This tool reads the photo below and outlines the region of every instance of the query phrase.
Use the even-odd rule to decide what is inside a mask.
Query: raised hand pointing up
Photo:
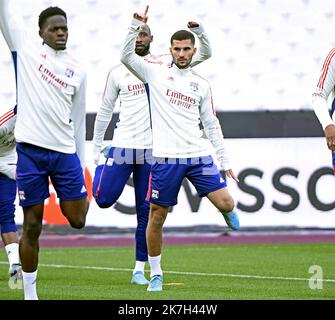
[[[147,5],[144,13],[143,14],[135,13],[134,13],[133,17],[136,19],[145,23],[147,23],[148,19],[147,13],[148,15],[149,6]]]

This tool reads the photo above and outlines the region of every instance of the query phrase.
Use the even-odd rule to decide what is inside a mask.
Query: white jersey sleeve
[[[74,95],[72,103],[71,115],[71,119],[74,125],[74,131],[76,148],[76,152],[80,160],[83,170],[85,170],[85,154],[86,132],[86,94],[87,80],[86,74],[78,90]]]
[[[199,47],[191,62],[190,66],[193,67],[199,64],[208,59],[212,56],[212,50],[210,44],[209,38],[204,29],[202,25],[200,23],[199,27],[191,28],[189,30],[196,34],[199,41]]]
[[[21,43],[25,38],[25,34],[21,30],[24,28],[21,28],[22,22],[18,19],[16,14],[10,12],[9,4],[9,0],[0,0],[0,27],[2,31],[4,37],[11,52],[16,51],[20,47]]]
[[[116,79],[112,69],[109,73],[107,79],[105,90],[103,95],[102,104],[99,110],[95,121],[93,142],[97,148],[101,148],[103,141],[105,133],[112,118],[114,109],[115,109],[115,104],[119,94],[120,90]]]
[[[312,99],[312,105],[315,113],[324,129],[329,125],[334,124],[334,122],[331,118],[329,113],[329,109],[327,101],[330,93],[334,92],[335,82],[335,48],[329,52],[324,62],[316,89],[313,94]]]
[[[14,180],[15,180],[16,176],[16,168],[17,156],[15,148],[14,128],[16,120],[16,116],[13,109],[9,111],[0,117],[0,173],[5,175]]]
[[[42,39],[25,31],[24,24],[17,23],[18,12],[10,12],[8,6],[9,0],[0,0],[0,26],[10,50],[16,53],[17,99],[18,106],[17,121],[15,127],[15,137],[18,142],[27,143],[54,151],[70,154],[77,152],[82,162],[84,157],[85,117],[85,104],[86,72],[78,62],[70,56],[67,50],[54,50],[46,44],[42,44]]]
[[[0,172],[0,173],[5,175],[9,178],[13,180],[16,180],[16,167],[15,163],[10,164],[4,163],[1,160],[2,160],[0,156]]]
[[[230,163],[228,154],[224,142],[224,138],[220,124],[215,112],[210,87],[208,87],[208,92],[204,97],[202,102],[200,105],[200,119],[204,127],[205,132],[208,138],[215,150],[217,158],[219,162],[220,168],[226,171],[232,168]]]
[[[140,30],[140,27],[145,24],[137,19],[133,19],[130,27],[129,28],[129,32],[126,38],[126,40],[122,50],[120,59],[123,64],[137,77],[144,83],[148,83],[150,74],[149,64],[144,62],[135,52],[136,38]]]
[[[10,110],[2,116],[0,118],[0,138],[2,138],[14,132],[15,125],[16,121],[16,116],[14,110]]]

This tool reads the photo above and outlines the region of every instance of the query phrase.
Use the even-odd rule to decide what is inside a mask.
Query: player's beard
[[[146,56],[150,51],[150,44],[146,45],[142,45],[139,47],[136,46],[135,51],[136,54],[140,56]]]
[[[187,61],[187,60],[186,58],[183,62],[183,64],[179,63],[177,58],[176,60],[175,58],[174,63],[179,69],[186,69],[190,66],[192,59],[191,59]]]

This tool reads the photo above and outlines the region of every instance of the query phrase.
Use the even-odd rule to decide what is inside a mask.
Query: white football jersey
[[[102,104],[98,112],[94,128],[94,135],[93,142],[101,148],[106,130],[111,120],[117,99],[119,99],[120,106],[119,111],[119,119],[115,128],[113,137],[112,146],[120,148],[141,149],[152,149],[152,136],[150,116],[146,86],[136,77],[122,64],[111,69],[108,76],[103,96]],[[198,27],[189,29],[197,35],[199,42],[199,49],[193,59],[192,67],[210,58],[211,54],[211,49],[208,37],[201,25]],[[171,54],[156,56],[149,54],[146,56],[138,58],[158,62],[171,63],[172,59]]]
[[[153,153],[154,157],[175,158],[192,158],[210,155],[206,139],[199,125],[201,120],[207,136],[215,149],[221,167],[226,170],[230,169],[227,153],[224,147],[224,141],[222,131],[213,106],[211,91],[209,83],[195,72],[192,68],[180,69],[173,63],[168,63],[139,58],[134,51],[135,43],[141,22],[134,19],[121,54],[121,60],[139,79],[148,84],[149,105],[152,123],[153,143]]]
[[[81,65],[68,54],[67,50],[57,52],[47,45],[42,43],[42,39],[36,40],[25,32],[23,24],[16,20],[17,13],[10,13],[8,9],[9,0],[0,0],[0,26],[9,48],[16,57],[17,75],[17,92],[18,102],[17,121],[15,129],[15,137],[17,141],[64,153],[71,154],[77,152],[83,167],[85,162],[86,116],[86,74]]]
[[[98,112],[94,128],[94,136],[93,140],[95,144],[101,146],[107,128],[111,120],[117,99],[120,100],[119,119],[115,128],[112,144],[114,147],[140,149],[152,149],[152,140],[150,122],[150,116],[148,106],[148,98],[146,92],[145,85],[137,78],[123,65],[119,65],[111,70],[108,76],[105,90],[103,96],[102,104]]]

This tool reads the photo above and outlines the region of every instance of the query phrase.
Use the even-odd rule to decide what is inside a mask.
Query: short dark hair
[[[146,24],[145,24],[141,26],[140,31],[148,33],[148,35],[152,36],[151,35],[151,31],[150,27]]]
[[[44,24],[48,18],[56,15],[60,15],[64,17],[67,21],[67,16],[65,12],[61,8],[57,7],[48,7],[48,8],[44,10],[40,13],[39,18],[38,24],[40,29],[42,29]]]
[[[174,40],[180,41],[185,40],[191,40],[192,44],[195,45],[195,39],[194,35],[190,32],[186,30],[179,30],[172,35],[171,40],[171,45],[172,45]]]

